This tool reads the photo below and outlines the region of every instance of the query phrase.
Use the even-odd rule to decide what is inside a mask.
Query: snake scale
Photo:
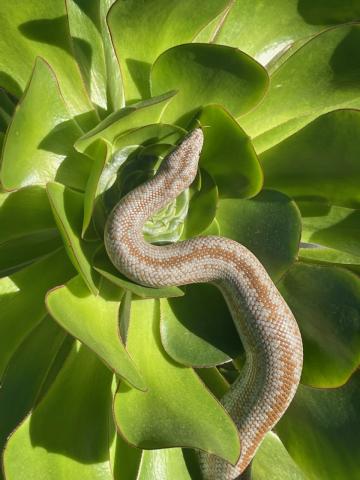
[[[171,244],[158,246],[145,242],[142,232],[145,221],[176,197],[194,181],[197,171],[199,158],[203,143],[203,134],[201,128],[196,128],[164,159],[155,176],[128,193],[114,208],[108,218],[105,231],[105,246],[111,260],[119,271],[134,281],[150,287],[176,286],[205,282],[214,284],[223,294],[244,347],[246,355],[245,363],[240,375],[220,401],[237,425],[241,442],[241,455],[235,466],[216,456],[205,452],[199,452],[199,464],[205,480],[232,480],[238,477],[250,463],[263,437],[280,419],[294,396],[300,379],[303,355],[302,342],[298,326],[290,310],[262,265],[248,249],[233,240],[216,236],[201,236]]]

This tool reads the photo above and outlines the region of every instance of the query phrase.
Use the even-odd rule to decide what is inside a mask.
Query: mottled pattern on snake
[[[145,242],[142,234],[143,226],[147,219],[177,196],[192,183],[196,175],[199,158],[203,143],[203,132],[198,128],[191,132],[173,152],[165,158],[155,176],[126,195],[115,207],[108,218],[105,234],[105,245],[110,258],[118,270],[134,281],[151,287],[179,286],[193,283],[208,282],[218,287],[225,298],[246,353],[245,364],[239,376],[221,401],[238,427],[241,444],[241,455],[235,467],[214,455],[200,452],[199,459],[203,477],[207,480],[231,480],[237,478],[249,464],[264,436],[277,422],[286,410],[296,391],[300,378],[303,354],[301,336],[296,322],[290,310],[262,265],[248,249],[232,240],[215,236],[197,237],[168,245],[156,246]]]

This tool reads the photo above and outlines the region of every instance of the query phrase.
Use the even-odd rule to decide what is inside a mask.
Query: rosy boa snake
[[[238,477],[248,466],[264,436],[280,419],[294,396],[300,379],[303,355],[302,342],[298,326],[290,310],[262,265],[250,251],[239,243],[226,238],[214,236],[197,237],[172,244],[157,246],[145,242],[142,232],[145,221],[177,196],[193,182],[197,172],[199,158],[203,143],[203,134],[201,128],[196,128],[165,158],[155,176],[130,192],[114,207],[107,221],[105,233],[105,246],[111,260],[119,271],[134,281],[150,287],[176,286],[204,282],[211,283],[220,289],[226,301],[246,352],[246,361],[239,377],[232,385],[221,401],[238,428],[241,442],[241,455],[235,467],[217,456],[202,452],[198,455],[203,478],[207,480],[232,480]]]

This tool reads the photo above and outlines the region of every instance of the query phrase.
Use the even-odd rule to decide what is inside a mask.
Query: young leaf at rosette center
[[[299,211],[295,203],[290,198],[279,192],[264,189],[260,194],[252,199],[224,199],[219,202],[216,218],[219,224],[221,235],[232,239],[245,246],[256,255],[273,279],[277,280],[292,264],[296,259],[299,245],[301,230],[301,219]]]
[[[326,267],[297,263],[284,275],[279,284],[279,289],[294,315],[299,325],[303,340],[304,348],[304,362],[301,382],[319,388],[334,388],[344,384],[358,367],[360,363],[360,288],[359,281],[356,275],[344,269],[335,267]]]
[[[241,343],[230,313],[220,291],[211,285],[201,284],[203,285],[187,285],[185,297],[162,300],[160,305],[161,327],[161,338],[164,348],[173,359],[182,364],[190,366],[214,366],[228,361],[236,357],[243,351]]]
[[[198,119],[203,128],[204,138],[204,143],[200,158],[200,165],[204,168],[212,175],[216,182],[219,192],[220,198],[238,198],[251,197],[257,194],[261,189],[263,181],[263,174],[256,154],[250,139],[237,122],[227,111],[220,106],[216,105],[210,105],[203,108]]]
[[[52,363],[64,342],[66,333],[47,315],[29,334],[20,345],[11,358],[1,382],[0,397],[0,449],[3,450],[6,440],[10,434],[15,428],[25,417],[28,412],[33,408]]]
[[[55,250],[61,246],[61,240],[51,210],[46,193],[46,190],[41,187],[36,186],[32,187],[28,187],[9,193],[0,193],[0,276],[8,275],[37,259]]]
[[[48,64],[43,59],[37,58],[31,79],[15,113],[6,136],[3,151],[1,170],[1,180],[5,189],[12,190],[29,185],[43,185],[50,181],[55,180],[77,189],[84,190],[91,165],[89,158],[74,150],[73,145],[82,132],[69,113],[60,92],[56,77]]]
[[[289,408],[277,425],[276,430],[286,449],[305,474],[307,480],[331,479],[342,480],[357,479],[360,467],[360,445],[358,440],[360,433],[359,407],[360,399],[360,374],[358,370],[343,387],[332,389],[319,389],[300,385],[294,399]]]
[[[358,80],[358,73],[360,66],[358,51],[360,32],[360,25],[342,25],[328,30],[309,38],[307,42],[285,61],[271,76],[271,85],[268,93],[261,104],[257,108],[241,119],[241,125],[252,138],[256,150],[259,154],[270,148],[297,131],[320,115],[338,108],[360,107],[360,86]]]
[[[111,144],[113,143],[114,139],[127,131],[160,121],[161,114],[167,103],[176,95],[176,91],[169,91],[167,88],[167,92],[160,95],[125,107],[113,113],[103,120],[94,128],[78,139],[75,144],[75,148],[80,152],[84,152],[95,140],[102,139]]]
[[[130,389],[122,383],[115,397],[114,406],[115,419],[120,432],[128,442],[141,448],[150,449],[184,446],[201,449],[216,454],[235,464],[240,452],[239,439],[237,429],[224,409],[206,389],[192,369],[181,366],[170,359],[161,345],[159,327],[159,308],[156,300],[139,300],[132,302],[130,324],[128,334],[127,347],[134,360],[141,368],[148,388],[146,392]]]
[[[254,107],[264,95],[268,85],[268,76],[265,69],[255,61],[239,50],[229,47],[212,44],[199,44],[193,43],[176,46],[167,50],[159,56],[152,67],[151,76],[151,90],[153,95],[158,95],[170,89],[178,90],[178,94],[166,108],[162,116],[162,121],[169,123],[175,123],[185,127],[202,106],[210,104],[220,104],[235,116],[240,116]]]
[[[226,7],[228,0],[208,0],[202,3],[195,0],[149,0],[145,2],[139,2],[135,0],[131,0],[127,2],[116,2],[109,12],[108,21],[117,54],[120,64],[123,78],[126,102],[136,99],[150,97],[150,72],[151,66],[160,53],[173,46],[185,43],[191,42],[197,33]],[[196,11],[196,16],[189,13]],[[153,27],[156,20],[156,28]]]
[[[103,280],[98,296],[94,296],[88,289],[79,275],[63,286],[54,289],[47,294],[46,305],[51,315],[65,330],[78,339],[97,354],[110,369],[131,385],[142,390],[147,389],[144,382],[128,354],[120,338],[118,320],[120,302],[123,293],[120,289]]]
[[[360,164],[359,160],[360,152],[360,146],[353,140],[360,137],[360,110],[345,109],[331,112],[321,116],[293,135],[265,152],[259,157],[265,176],[265,187],[277,189],[290,196],[301,201],[322,201],[341,206],[360,208]]]
[[[50,389],[35,409],[17,429],[9,439],[4,452],[4,471],[7,480],[34,480],[55,478],[59,480],[79,479],[86,480],[113,480],[109,459],[109,411],[111,407],[111,388],[112,374],[94,354],[83,345],[78,351],[74,350],[67,360]],[[23,468],[19,469],[19,457]]]
[[[89,289],[96,295],[98,291],[97,285],[98,279],[97,273],[92,269],[91,260],[94,251],[100,244],[93,242],[86,242],[81,239],[81,234],[83,221],[84,195],[60,184],[56,183],[47,183],[47,190],[49,199],[54,216],[60,232],[63,238],[64,244],[70,258],[75,268],[79,272]]]
[[[0,377],[12,355],[26,336],[42,319],[46,313],[44,300],[46,292],[53,287],[69,280],[76,273],[63,248],[10,276],[0,280],[0,308],[1,312],[0,329]]]

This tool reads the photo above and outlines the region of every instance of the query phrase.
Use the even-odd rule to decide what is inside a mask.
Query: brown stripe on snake
[[[303,354],[301,336],[296,322],[291,312],[262,265],[252,253],[243,246],[229,239],[214,236],[198,237],[168,245],[158,246],[146,243],[143,238],[142,229],[147,219],[177,196],[192,183],[196,175],[199,157],[203,142],[202,129],[194,129],[172,153],[165,158],[155,176],[129,193],[115,206],[107,221],[105,235],[105,244],[109,257],[118,270],[134,281],[150,287],[178,286],[194,283],[209,282],[217,286],[224,296],[245,349],[246,360],[238,378],[232,385],[221,401],[238,427],[241,443],[241,455],[235,466],[213,455],[199,452],[199,460],[204,480],[232,480],[238,477],[250,463],[265,434],[276,424],[286,410],[296,391],[300,378]]]

